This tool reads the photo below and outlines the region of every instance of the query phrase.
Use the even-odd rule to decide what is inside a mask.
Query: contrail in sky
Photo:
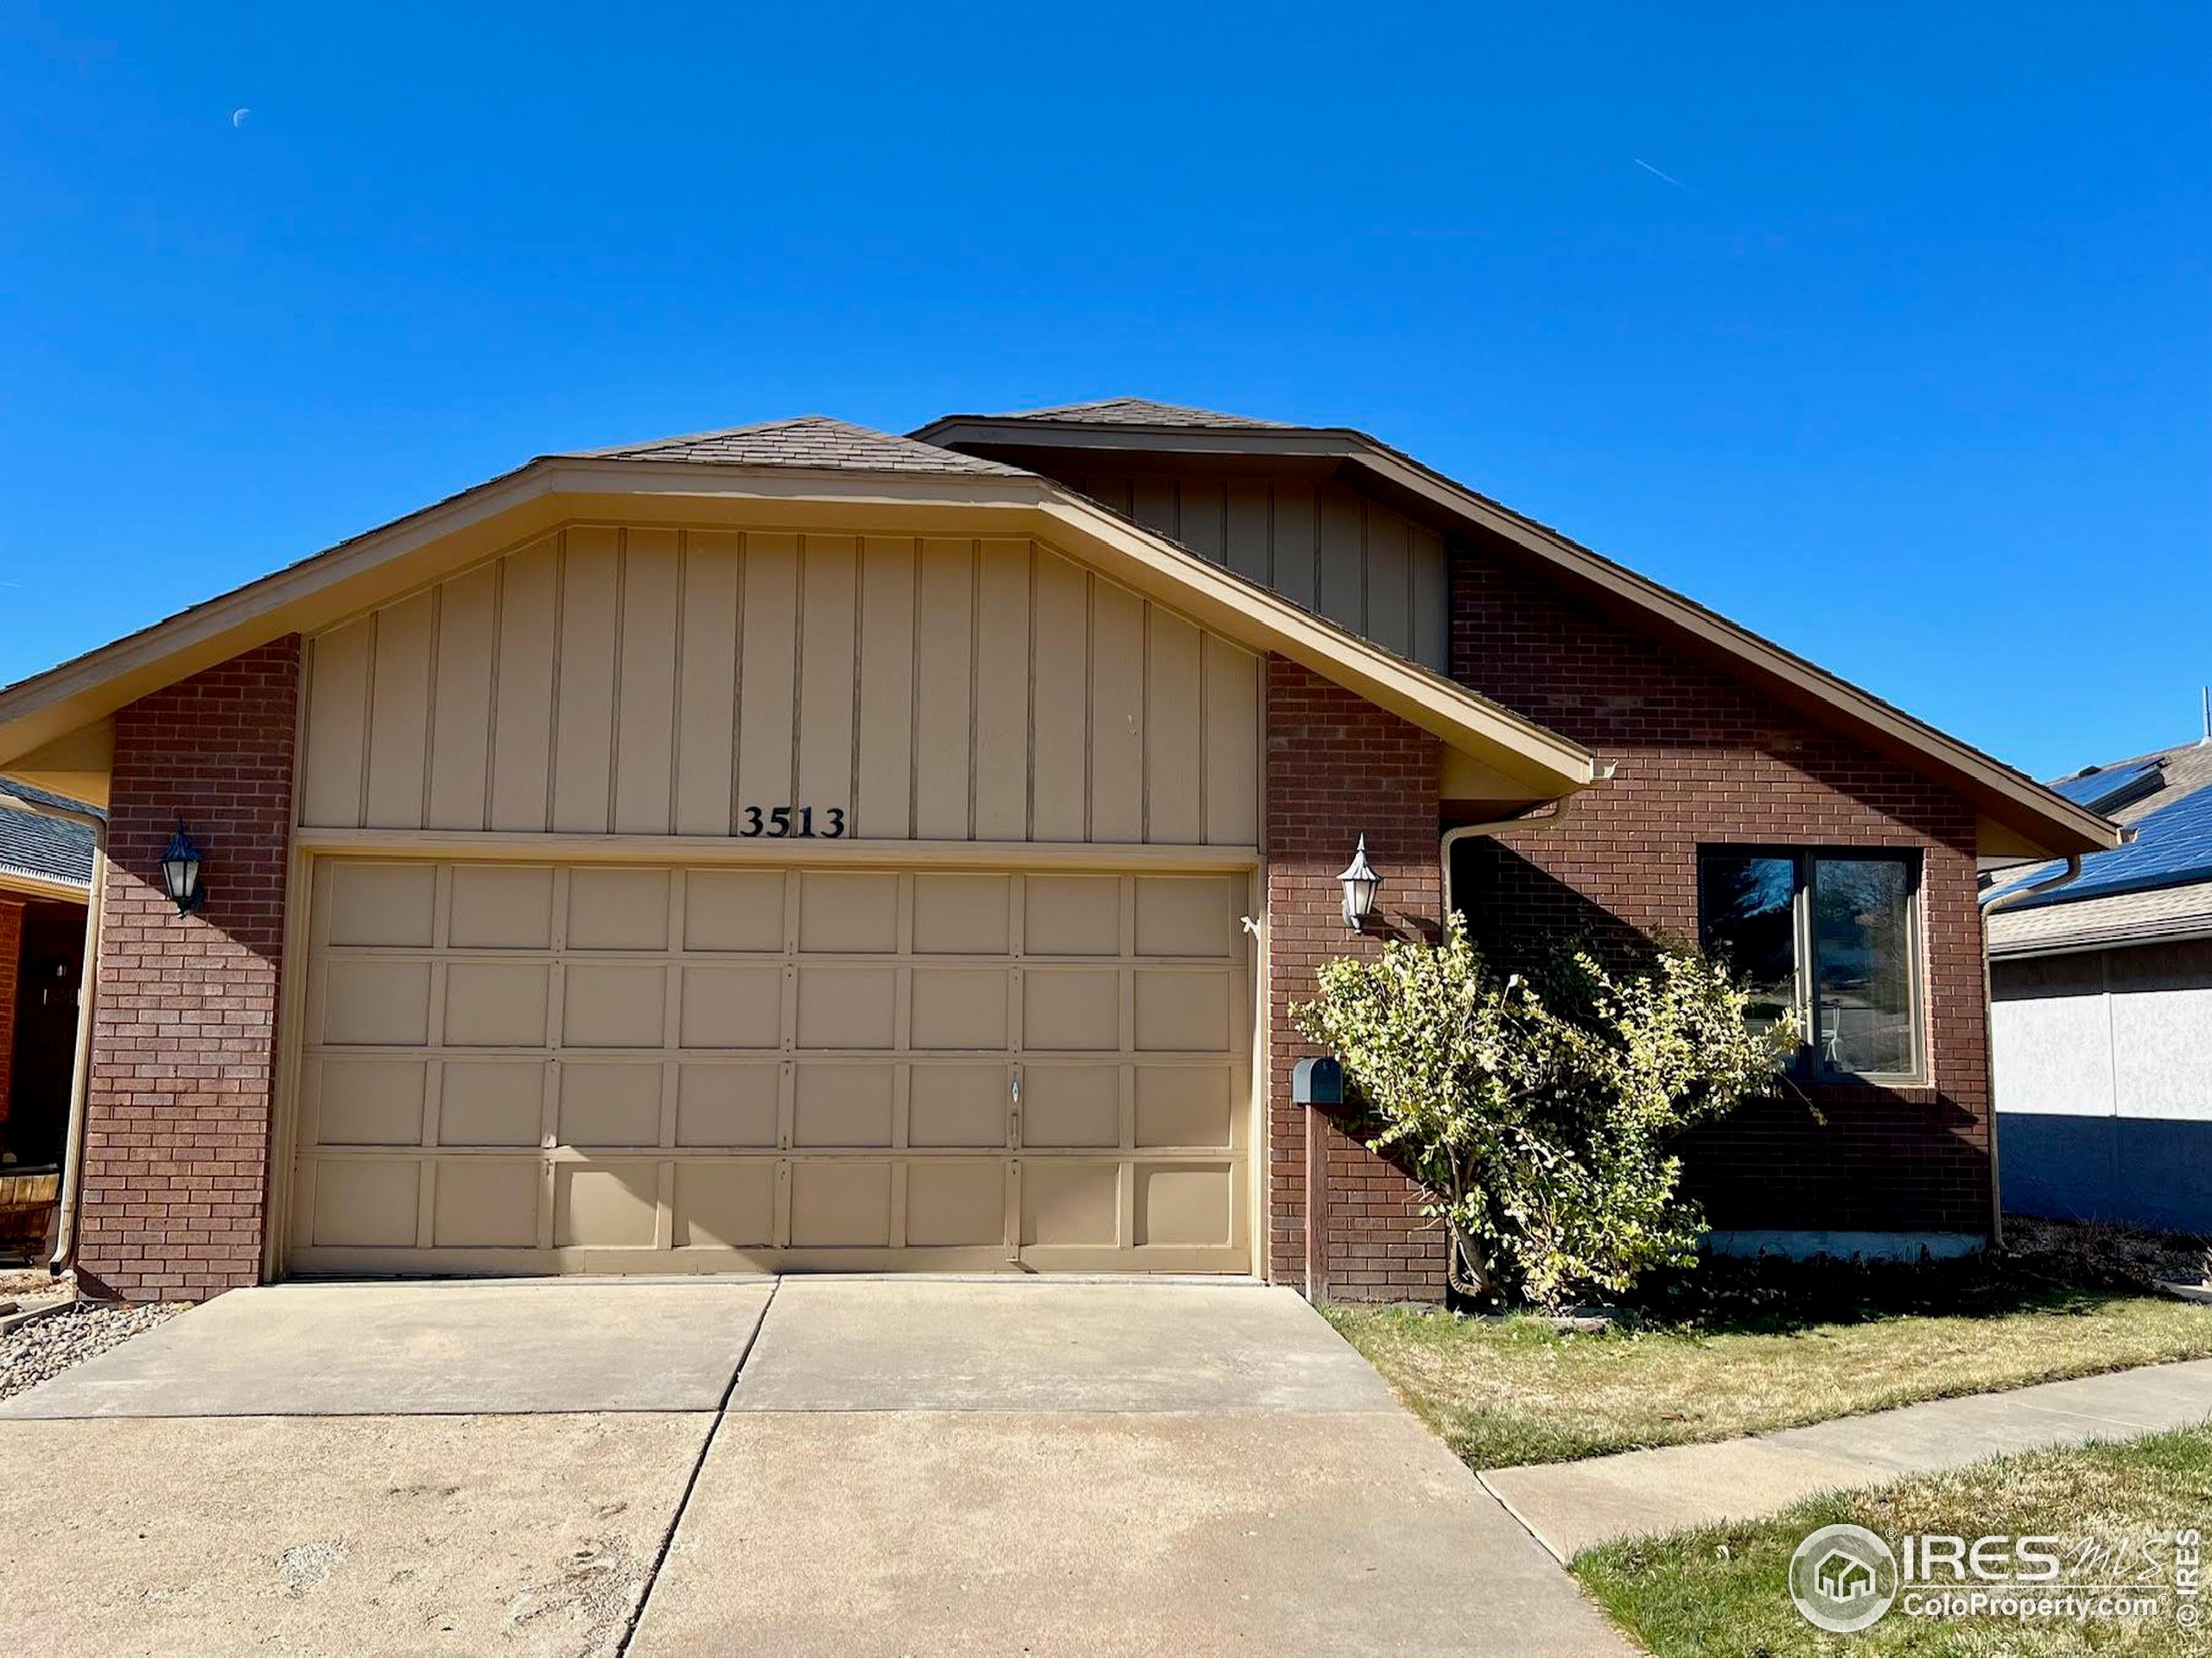
[[[1689,188],[1680,181],[1639,158],[1631,158],[1637,165],[1673,187],[1688,192]]]

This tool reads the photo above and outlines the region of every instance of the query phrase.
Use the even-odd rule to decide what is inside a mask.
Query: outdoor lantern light
[[[1372,914],[1380,878],[1367,860],[1363,835],[1359,837],[1353,860],[1338,878],[1344,888],[1343,915],[1346,928],[1355,931],[1360,931]]]
[[[180,915],[190,913],[200,906],[204,895],[200,879],[202,862],[201,850],[191,839],[180,816],[176,830],[162,856],[160,866],[163,887],[168,897],[176,904]]]

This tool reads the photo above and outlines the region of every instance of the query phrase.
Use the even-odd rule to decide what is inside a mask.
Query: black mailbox
[[[1342,1064],[1332,1057],[1300,1058],[1294,1065],[1293,1080],[1293,1103],[1317,1106],[1333,1106],[1345,1103]]]

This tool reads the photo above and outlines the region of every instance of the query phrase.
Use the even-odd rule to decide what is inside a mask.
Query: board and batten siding
[[[1251,846],[1260,838],[1262,662],[1252,652],[1033,542],[581,525],[566,529],[310,639],[301,820],[309,828],[730,836],[750,806],[812,808],[817,834],[841,809],[852,837]]]
[[[1338,484],[1296,480],[1095,475],[1070,480],[1071,487],[1217,564],[1262,585],[1383,647],[1440,673],[1449,673],[1449,609],[1446,542],[1436,531]]]

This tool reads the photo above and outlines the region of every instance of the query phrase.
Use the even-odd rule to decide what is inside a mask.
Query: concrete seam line
[[[615,1650],[618,1659],[627,1654],[713,1446],[728,1418],[730,1402],[747,1363],[761,1337],[782,1281],[780,1276],[772,1281],[769,1294],[741,1350],[717,1407],[714,1423],[701,1446]]]
[[[1570,1557],[1564,1554],[1521,1513],[1510,1498],[1493,1486],[1485,1471],[1475,1471],[1476,1478],[1486,1493],[1503,1508],[1517,1524],[1563,1567],[1569,1565]]]

